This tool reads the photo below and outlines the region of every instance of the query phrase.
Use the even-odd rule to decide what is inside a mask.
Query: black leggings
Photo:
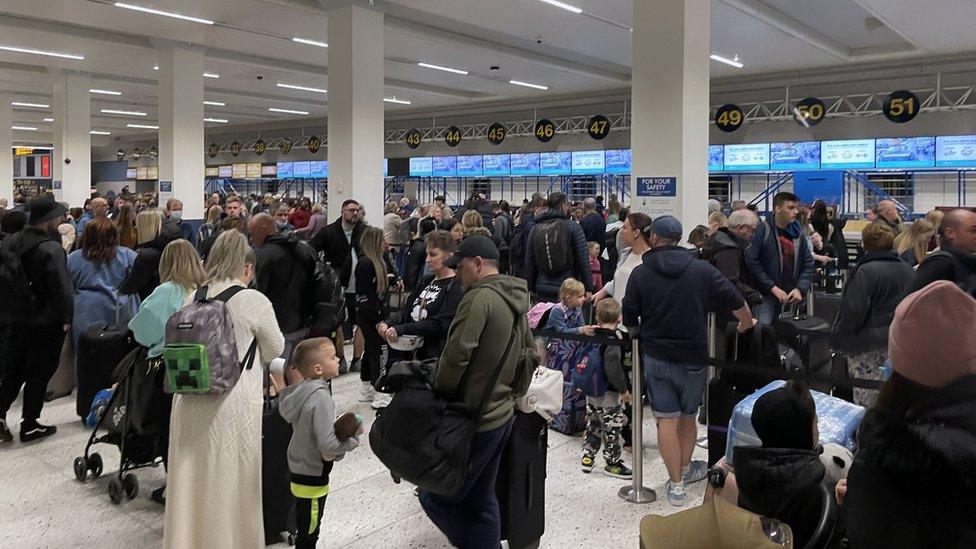
[[[384,361],[386,357],[387,348],[385,340],[378,335],[376,328],[377,322],[367,321],[358,324],[364,339],[364,352],[361,364],[361,380],[373,383],[380,377],[382,368],[385,367]]]

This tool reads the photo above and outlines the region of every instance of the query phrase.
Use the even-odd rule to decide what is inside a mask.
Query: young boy
[[[632,478],[632,471],[623,464],[621,457],[621,439],[625,418],[621,405],[630,402],[627,378],[622,358],[623,348],[615,345],[601,345],[596,360],[602,360],[602,365],[590,363],[584,365],[586,370],[601,378],[582,388],[587,395],[587,427],[582,452],[581,468],[584,473],[590,473],[594,466],[596,453],[604,441],[603,453],[605,464],[604,473],[615,478],[628,479]],[[618,330],[621,320],[621,303],[609,297],[597,303],[596,314],[598,325],[593,335],[623,339]]]
[[[358,435],[362,433],[362,427],[356,435],[342,442],[335,433],[334,424],[336,419],[335,408],[327,382],[339,375],[339,363],[334,345],[329,338],[320,337],[303,340],[294,350],[292,361],[307,380],[282,390],[279,407],[282,417],[292,425],[293,433],[287,452],[291,490],[295,499],[298,534],[296,541],[296,549],[314,548],[317,542],[324,504],[329,490],[329,476],[334,462],[359,445]]]

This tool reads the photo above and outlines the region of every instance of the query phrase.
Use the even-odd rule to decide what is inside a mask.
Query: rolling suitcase
[[[830,343],[831,324],[816,316],[806,316],[795,312],[785,314],[775,321],[774,328],[778,341],[793,351],[792,356],[787,365],[790,371],[804,371],[812,373],[828,373],[830,369],[833,355]],[[829,392],[831,387],[822,383],[812,383],[809,388],[824,392]]]
[[[71,394],[75,387],[75,355],[72,340],[70,334],[65,336],[60,357],[59,366],[55,373],[49,381],[47,388],[46,401],[49,401],[68,396]]]
[[[829,324],[833,325],[839,313],[842,295],[838,293],[832,293],[814,292],[813,296],[814,312],[817,318],[822,319]]]
[[[77,378],[76,413],[83,420],[88,416],[95,395],[98,391],[108,388],[113,384],[112,373],[124,357],[137,346],[127,329],[120,330],[114,327],[96,325],[85,329],[80,336],[76,350]]]
[[[278,412],[278,397],[266,398],[262,420],[262,500],[265,540],[267,544],[281,543],[285,534],[292,545],[296,529],[296,523],[293,498],[290,489],[287,450],[292,433],[291,425]]]
[[[545,531],[545,492],[548,443],[547,421],[537,413],[528,414],[516,411],[511,435],[502,455],[496,483],[496,491],[500,509],[502,539],[507,540],[510,549],[520,549],[537,546]]]

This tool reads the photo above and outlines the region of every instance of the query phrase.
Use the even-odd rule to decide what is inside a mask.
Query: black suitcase
[[[728,427],[734,406],[756,390],[751,384],[745,385],[737,385],[724,373],[720,373],[718,377],[712,379],[708,386],[708,397],[707,401],[708,419],[707,435],[708,445],[708,466],[712,467],[724,456],[727,442]]]
[[[808,316],[792,313],[781,316],[774,324],[774,330],[780,343],[788,347],[794,351],[798,360],[789,362],[788,367],[792,370],[800,370],[813,373],[825,373],[829,371],[833,355],[830,342],[831,324],[816,316]],[[827,393],[830,388],[820,384],[811,384],[810,388]]]
[[[265,538],[266,544],[281,543],[284,534],[290,537],[297,531],[294,509],[294,502],[291,494],[288,476],[287,450],[292,433],[291,425],[279,414],[277,397],[273,397],[265,401],[262,422],[262,502]]]
[[[836,293],[813,292],[814,313],[816,317],[822,319],[832,326],[837,318],[840,310],[842,294]]]
[[[548,443],[547,421],[535,413],[528,414],[516,411],[511,435],[502,455],[496,486],[496,491],[500,509],[502,539],[507,539],[509,548],[518,549],[537,546],[545,531],[545,491]]]
[[[115,327],[104,326],[92,326],[84,330],[79,338],[76,351],[77,379],[76,412],[83,421],[89,414],[93,399],[98,391],[108,388],[115,382],[112,375],[118,365],[125,356],[137,346],[127,329],[120,330]]]

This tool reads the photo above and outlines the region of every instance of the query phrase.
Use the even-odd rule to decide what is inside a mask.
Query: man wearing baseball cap
[[[739,322],[738,332],[745,332],[756,325],[749,307],[736,289],[722,273],[687,249],[677,246],[683,234],[681,223],[671,215],[656,218],[643,232],[650,234],[651,248],[629,278],[623,305],[623,322],[630,334],[638,334],[643,357],[643,374],[657,422],[659,447],[670,478],[666,487],[668,501],[678,507],[685,503],[685,484],[705,479],[708,464],[691,459],[697,436],[696,417],[707,381],[708,356],[706,319],[709,312],[732,313]]]
[[[64,337],[73,313],[73,287],[57,228],[63,221],[66,211],[50,194],[30,200],[28,224],[23,230],[4,240],[0,248],[0,282],[0,321],[9,325],[10,343],[4,351],[5,374],[0,385],[0,443],[10,442],[13,438],[6,421],[6,414],[23,386],[24,391],[20,440],[26,442],[54,434],[57,428],[37,423],[42,410],[48,381],[57,369]],[[30,314],[20,314],[25,309]]]

